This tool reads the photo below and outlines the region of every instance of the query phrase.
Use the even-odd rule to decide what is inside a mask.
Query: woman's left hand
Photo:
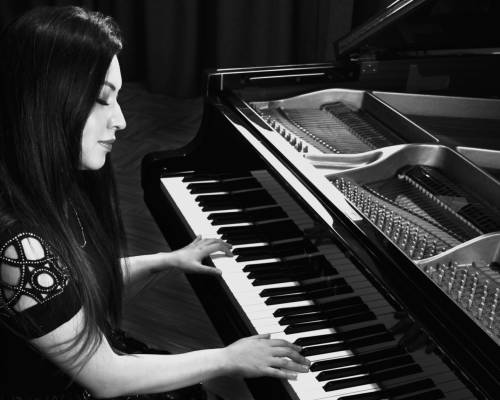
[[[179,268],[186,273],[199,273],[215,275],[221,275],[222,273],[219,269],[203,265],[201,261],[205,258],[214,253],[219,251],[225,253],[226,256],[233,257],[231,250],[232,246],[220,239],[204,239],[199,235],[194,241],[185,247],[169,254],[172,259],[171,261],[172,265]]]

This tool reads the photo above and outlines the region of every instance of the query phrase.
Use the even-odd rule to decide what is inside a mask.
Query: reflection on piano
[[[497,206],[500,190],[499,100],[472,98],[470,94],[493,97],[496,89],[488,84],[499,56],[467,57],[458,64],[455,58],[376,60],[376,73],[366,72],[365,61],[339,61],[332,64],[216,71],[207,73],[205,115],[198,136],[183,149],[149,154],[143,159],[142,178],[146,202],[172,249],[184,246],[198,234],[224,239],[233,245],[235,259],[215,254],[207,261],[223,271],[222,277],[188,277],[224,343],[228,344],[244,336],[263,332],[300,344],[313,364],[310,372],[291,382],[262,378],[247,381],[256,400],[281,398],[366,400],[385,399],[453,399],[496,398],[500,388],[500,310],[497,306],[500,295],[500,213]],[[435,354],[408,353],[389,330],[395,323],[393,312],[405,309],[439,347]],[[414,79],[416,71],[447,77],[449,96],[406,94],[419,85],[398,84],[394,76]],[[430,2],[405,0],[397,3],[402,7]],[[460,63],[475,69],[465,80]],[[478,131],[479,141],[466,133]]]

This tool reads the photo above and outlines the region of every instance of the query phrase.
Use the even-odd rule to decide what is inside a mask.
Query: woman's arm
[[[80,311],[75,317],[52,332],[31,342],[37,349],[48,356],[51,361],[70,376],[74,377],[77,383],[89,391],[94,397],[104,398],[138,394],[164,392],[191,385],[223,375],[237,375],[248,378],[262,376],[269,376],[288,379],[295,379],[298,372],[307,372],[310,362],[298,353],[302,348],[285,341],[269,339],[269,335],[261,335],[243,339],[225,348],[198,351],[176,355],[116,355],[105,338],[86,364],[82,365],[81,359],[74,359],[77,348],[57,355],[57,351],[63,348],[62,343],[66,343],[81,330],[84,322],[84,312]],[[287,369],[282,371],[276,368]]]
[[[155,254],[131,257],[121,259],[121,263],[125,282],[125,286],[132,285],[136,282],[148,277],[155,273],[161,272],[173,267],[177,267],[187,273],[203,273],[207,274],[220,275],[221,271],[215,268],[205,266],[201,264],[202,260],[211,254],[220,251],[231,257],[233,256],[230,250],[232,246],[219,239],[203,239],[199,235],[191,244],[179,250],[168,253],[159,253]]]

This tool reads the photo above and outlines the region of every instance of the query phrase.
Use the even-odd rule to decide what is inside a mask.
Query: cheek
[[[97,140],[99,128],[99,121],[96,117],[94,112],[87,120],[83,131],[82,138],[82,149],[85,153],[85,149],[90,149]]]

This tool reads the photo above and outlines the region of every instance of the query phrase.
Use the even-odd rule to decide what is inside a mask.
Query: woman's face
[[[117,100],[118,92],[122,85],[122,80],[118,60],[115,55],[110,65],[105,82],[97,102],[85,124],[82,137],[82,161],[81,168],[87,170],[98,170],[104,165],[106,154],[112,150],[112,144],[116,139],[115,131],[126,128],[126,123],[120,107]]]

